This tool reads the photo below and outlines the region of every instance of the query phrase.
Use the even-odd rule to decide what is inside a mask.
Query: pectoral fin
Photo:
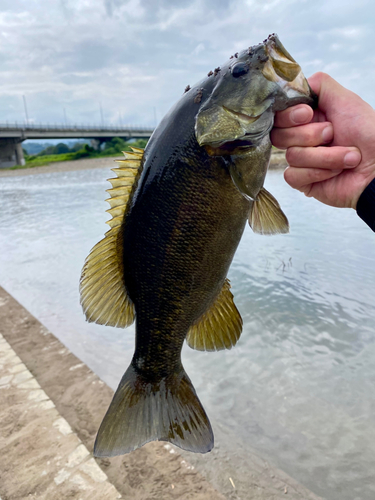
[[[281,234],[289,233],[289,224],[287,218],[281,209],[279,204],[277,201],[266,189],[262,188],[259,193],[257,201],[253,202],[248,221],[250,226],[255,233],[266,235]]]
[[[233,296],[230,290],[230,284],[228,279],[226,279],[219,295],[216,300],[210,307],[189,330],[186,339],[188,345],[194,349],[204,351],[213,351],[226,349],[230,349],[237,343],[242,331],[242,318],[233,301]]]
[[[130,325],[134,320],[135,315],[134,306],[127,293],[123,277],[123,268],[121,250],[122,246],[118,243],[121,236],[120,229],[125,217],[128,204],[139,178],[142,168],[142,162],[143,150],[132,148],[134,152],[124,152],[125,159],[118,161],[120,167],[111,170],[118,175],[113,179],[109,179],[113,187],[107,191],[111,197],[107,200],[111,207],[108,211],[112,216],[111,220],[107,222],[111,227],[102,240],[95,245],[86,259],[81,275],[80,286],[81,302],[87,321],[110,326],[125,327]]]

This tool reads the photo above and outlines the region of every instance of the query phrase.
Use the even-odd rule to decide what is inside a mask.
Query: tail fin
[[[123,377],[98,432],[94,448],[95,457],[114,456],[124,454],[142,446],[148,442],[156,440],[169,442],[188,451],[203,453],[209,452],[213,447],[214,439],[210,423],[190,380],[182,367],[179,373],[175,373],[155,383],[147,381],[130,365]]]

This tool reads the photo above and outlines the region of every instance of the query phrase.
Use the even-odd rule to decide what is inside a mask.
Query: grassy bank
[[[36,167],[45,166],[55,162],[73,161],[85,158],[117,157],[122,155],[122,151],[129,151],[132,145],[134,147],[144,148],[148,142],[142,139],[129,143],[117,138],[116,138],[106,143],[102,151],[98,151],[86,144],[78,151],[59,154],[46,154],[30,155],[25,154],[25,159],[26,163],[23,166],[17,165],[8,170],[24,169]]]

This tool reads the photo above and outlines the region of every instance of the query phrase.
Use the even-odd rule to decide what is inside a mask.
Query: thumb
[[[344,87],[326,73],[318,72],[309,77],[308,80],[309,84],[314,92],[318,95],[319,99],[318,104],[319,109],[325,113],[328,121],[331,121],[332,115],[340,113],[347,108],[349,101],[352,106],[362,106],[363,100],[356,94]]]

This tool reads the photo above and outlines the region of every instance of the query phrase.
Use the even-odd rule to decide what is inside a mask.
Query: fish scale
[[[135,351],[130,365],[123,377],[100,427],[94,449],[95,456],[112,456],[129,452],[153,440],[168,441],[188,451],[204,453],[212,449],[214,441],[211,425],[192,384],[181,363],[181,350],[185,340],[194,349],[212,351],[232,348],[239,340],[242,330],[242,318],[234,303],[227,274],[247,221],[256,233],[269,234],[288,232],[288,222],[276,200],[263,188],[271,147],[269,136],[275,111],[302,102],[313,105],[314,97],[298,65],[282,46],[276,35],[272,35],[263,43],[239,53],[186,92],[156,128],[144,152],[136,149],[128,153],[115,171],[117,177],[110,180],[110,229],[87,257],[81,278],[81,301],[88,320],[125,328],[135,319],[136,333]]]

